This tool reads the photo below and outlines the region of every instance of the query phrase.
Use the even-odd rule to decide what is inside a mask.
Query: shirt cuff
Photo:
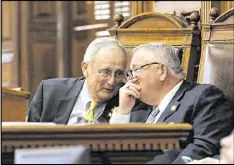
[[[125,115],[121,114],[117,112],[113,111],[112,115],[109,122],[111,124],[128,124],[130,120],[130,113]]]

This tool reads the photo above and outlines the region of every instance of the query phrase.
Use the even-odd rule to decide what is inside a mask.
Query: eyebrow
[[[99,70],[106,70],[113,71],[113,69],[109,67],[104,68]],[[124,69],[118,69],[114,70],[115,72],[118,71],[124,71]]]

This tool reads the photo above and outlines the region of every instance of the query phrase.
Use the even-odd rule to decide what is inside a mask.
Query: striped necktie
[[[91,104],[87,113],[85,117],[86,120],[89,121],[95,121],[96,119],[95,120],[95,115],[94,110],[97,105],[97,102],[95,101],[91,101]]]
[[[147,119],[146,123],[150,124],[151,122],[151,124],[154,123],[156,117],[160,111],[159,110],[158,106],[156,107],[155,107],[153,111],[152,111]]]

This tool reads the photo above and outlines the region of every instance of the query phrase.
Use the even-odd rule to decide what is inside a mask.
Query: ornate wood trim
[[[132,17],[128,20],[123,23],[123,24],[118,27],[121,28],[129,28],[129,27],[137,22],[142,21],[140,20],[145,20],[149,18],[159,17],[166,18],[178,28],[183,28],[183,26],[178,22],[171,18],[171,16],[169,15],[164,14],[160,13],[150,12],[145,12],[147,13],[143,13],[136,16]]]
[[[151,30],[145,29],[136,29],[133,28],[129,29],[119,29],[118,32],[118,36],[116,36],[116,39],[120,40],[123,45],[126,46],[137,46],[137,45],[152,41],[155,37],[155,40],[157,40],[157,42],[166,42],[172,45],[190,45],[190,43],[192,39],[192,35],[191,30],[190,28],[182,29],[176,29],[178,30],[170,29],[149,29]],[[131,32],[135,34],[133,36],[131,33]]]
[[[2,153],[13,152],[17,148],[30,148],[50,146],[70,145],[81,144],[89,145],[93,151],[148,151],[164,149],[172,150],[180,148],[179,142],[179,138],[188,136],[189,132],[193,127],[189,124],[172,124],[159,124],[155,125],[149,124],[111,124],[85,125],[81,126],[77,125],[70,126],[62,125],[57,125],[53,126],[47,125],[16,125],[11,126],[3,125],[2,134]]]
[[[213,24],[220,23],[224,22],[226,20],[230,17],[234,15],[234,8],[232,8],[228,10],[224,13],[218,17],[217,17],[213,23]]]

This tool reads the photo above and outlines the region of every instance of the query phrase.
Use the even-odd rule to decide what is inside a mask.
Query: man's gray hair
[[[145,49],[151,51],[154,55],[155,53],[155,62],[156,62],[167,65],[171,74],[172,75],[176,77],[183,78],[185,77],[185,74],[181,65],[178,54],[179,52],[180,51],[176,48],[168,45],[169,44],[164,43],[152,42],[153,43],[149,43],[137,46],[133,51],[133,54],[139,50],[140,49]]]
[[[103,37],[101,38],[97,38],[91,42],[86,50],[83,61],[87,63],[89,63],[92,59],[94,55],[98,53],[98,52],[101,48],[112,47],[117,47],[121,49],[125,56],[126,59],[127,57],[127,53],[124,47],[116,40],[112,38],[108,37]]]

